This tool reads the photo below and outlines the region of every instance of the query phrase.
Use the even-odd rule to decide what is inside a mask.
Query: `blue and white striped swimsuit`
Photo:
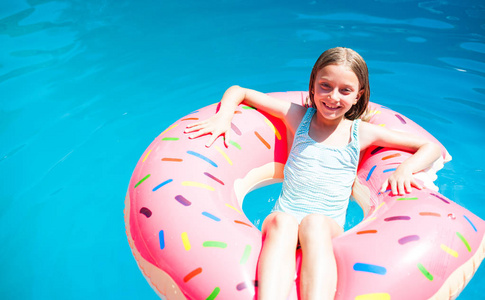
[[[313,213],[319,213],[332,218],[343,228],[345,222],[346,212],[359,161],[360,147],[358,133],[359,119],[353,121],[351,132],[351,142],[342,148],[333,148],[314,141],[308,134],[311,121],[316,109],[309,108],[302,120],[295,135],[291,151],[284,169],[284,179],[281,194],[272,211],[280,211],[288,213],[296,217],[300,222],[307,215]]]

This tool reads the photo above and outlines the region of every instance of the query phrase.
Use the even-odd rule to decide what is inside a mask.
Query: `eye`
[[[327,83],[322,83],[321,85],[322,89],[326,90],[330,90],[331,88],[331,86]]]
[[[341,93],[344,94],[348,95],[349,94],[353,92],[354,91],[350,88],[343,88],[342,90],[341,88]]]

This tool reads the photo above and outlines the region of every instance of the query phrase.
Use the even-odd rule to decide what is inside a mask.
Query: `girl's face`
[[[344,116],[359,99],[364,91],[360,89],[359,80],[353,71],[344,65],[337,65],[333,64],[326,66],[317,72],[315,80],[314,93],[314,102],[317,110],[325,119],[334,120],[343,118]]]

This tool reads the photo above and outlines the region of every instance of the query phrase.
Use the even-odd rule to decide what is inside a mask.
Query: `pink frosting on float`
[[[133,172],[126,199],[125,218],[128,240],[140,268],[150,284],[163,299],[252,299],[257,291],[255,285],[256,267],[261,245],[261,233],[247,218],[241,208],[244,195],[253,188],[281,179],[283,166],[287,157],[286,129],[281,121],[244,105],[239,106],[233,120],[230,147],[224,148],[221,138],[210,148],[205,148],[205,138],[190,140],[183,132],[187,123],[200,119],[205,119],[214,114],[219,106],[210,105],[180,119],[160,134],[145,151]],[[372,147],[363,155],[358,172],[359,183],[353,195],[367,213],[362,222],[333,240],[339,275],[336,299],[419,299],[428,298],[447,299],[460,293],[484,257],[485,223],[477,216],[438,193],[432,183],[436,172],[449,157],[443,146],[443,159],[437,162],[434,167],[418,176],[429,188],[403,196],[393,196],[388,193],[379,194],[378,189],[389,173],[411,154],[393,149]],[[423,136],[438,143],[429,133],[403,115],[376,104],[371,104],[370,122],[396,130],[406,131]],[[275,97],[305,105],[307,95],[303,92],[271,93]],[[290,298],[297,299],[298,276]]]

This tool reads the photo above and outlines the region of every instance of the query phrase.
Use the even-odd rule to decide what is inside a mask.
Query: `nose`
[[[328,97],[330,100],[334,100],[337,101],[338,99],[338,93],[339,93],[337,89],[333,89],[328,95]]]

